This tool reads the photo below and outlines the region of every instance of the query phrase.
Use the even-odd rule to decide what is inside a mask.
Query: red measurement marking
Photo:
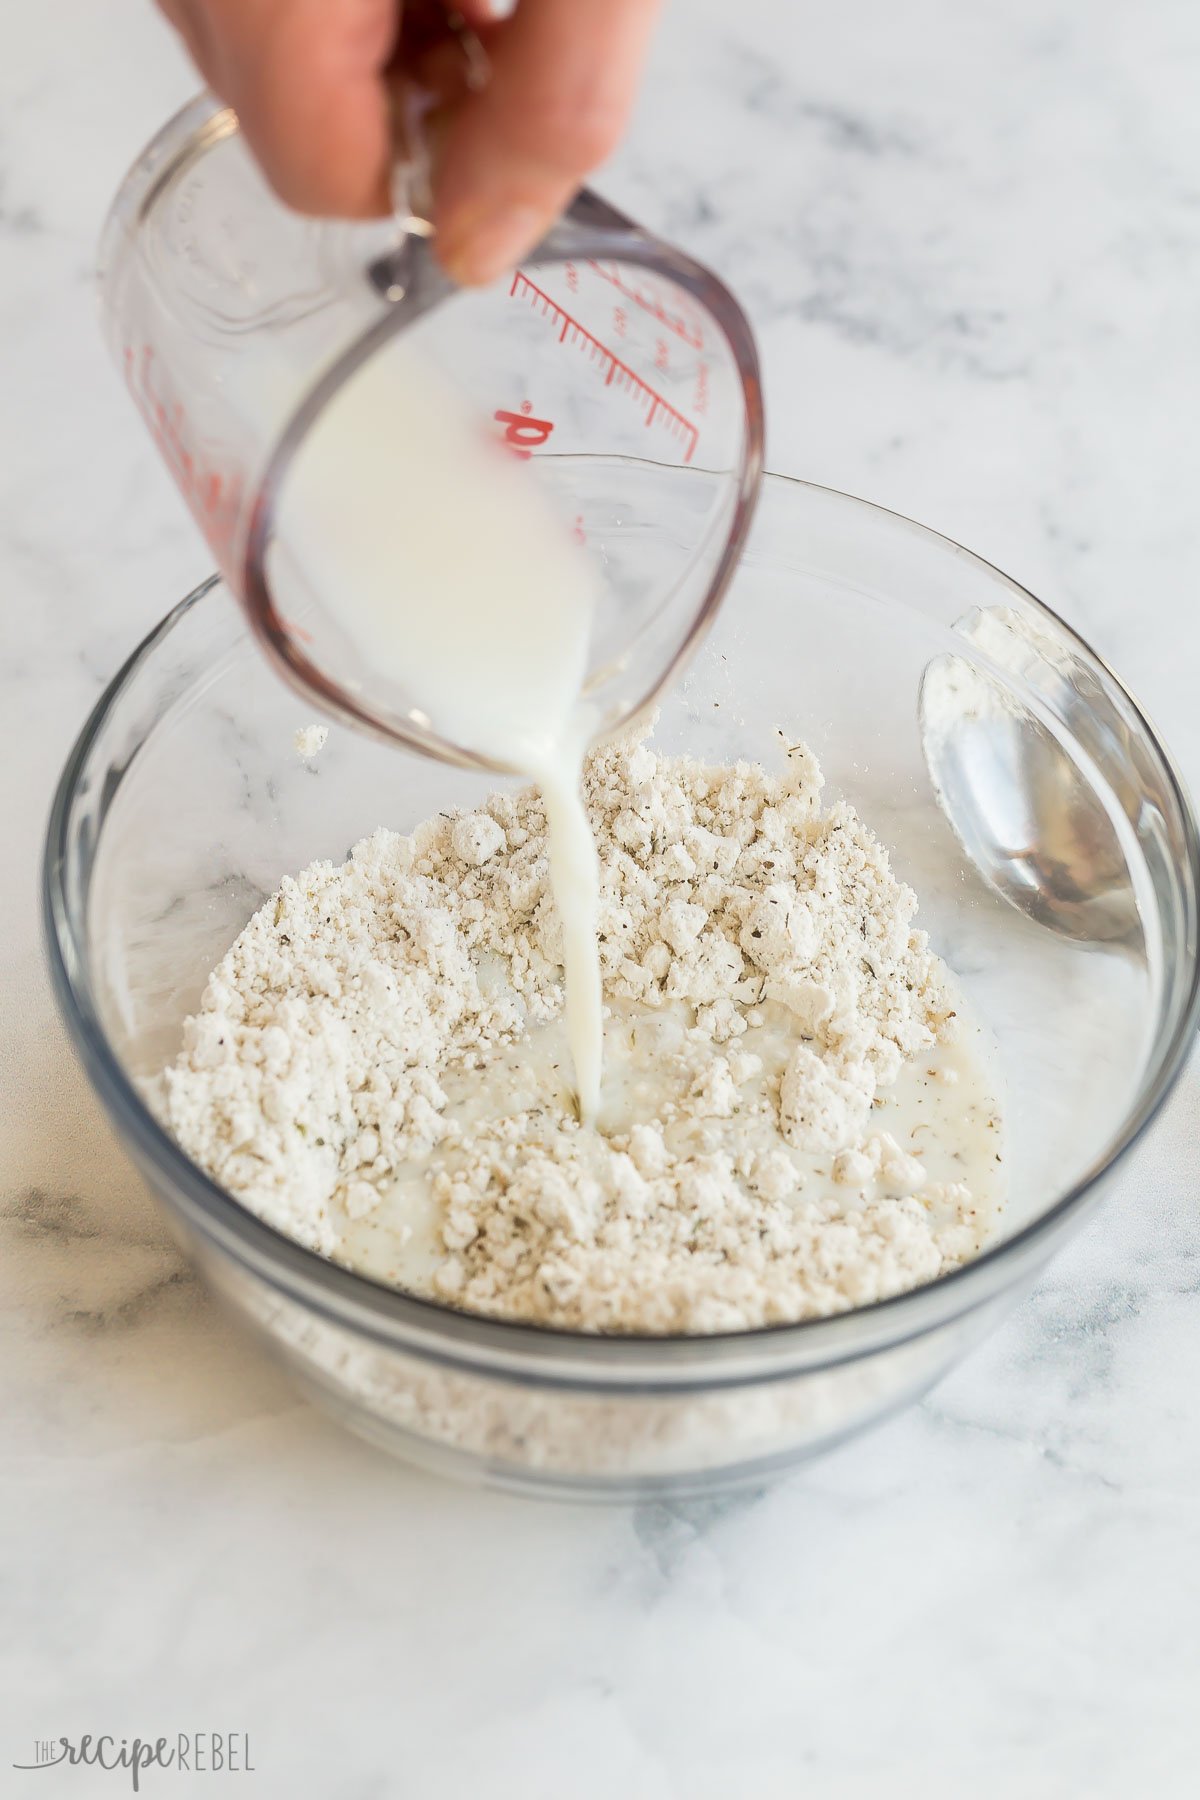
[[[659,421],[673,434],[685,442],[684,462],[690,462],[698,441],[698,431],[694,425],[605,345],[554,301],[519,269],[513,276],[509,297],[527,297],[532,307],[540,312],[551,324],[560,326],[559,341],[575,343],[587,351],[591,362],[598,362],[605,375],[605,384],[623,387],[636,399],[641,398],[648,406],[644,424],[649,426]]]
[[[552,421],[532,418],[532,404],[528,401],[523,401],[519,413],[503,410],[494,411],[493,421],[505,427],[501,442],[520,459],[528,460],[534,448],[540,447],[546,443],[554,428]]]
[[[618,265],[602,264],[593,260],[589,265],[595,273],[656,319],[695,350],[702,350],[704,343],[703,333],[697,324],[691,323],[679,312],[669,310],[664,304],[655,288],[649,282],[640,282],[635,286],[628,285]]]
[[[131,346],[124,349],[124,363],[129,388],[163,458],[223,569],[232,567],[232,544],[243,499],[239,473],[216,467],[193,444],[190,424],[183,406],[164,397],[165,378],[150,346],[143,346],[139,357]]]

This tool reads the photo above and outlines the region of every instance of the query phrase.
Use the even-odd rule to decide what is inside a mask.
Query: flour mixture
[[[599,940],[606,1007],[604,1089],[595,1128],[580,1124],[563,1026],[562,937],[549,883],[545,807],[535,791],[495,796],[476,812],[432,820],[407,837],[379,830],[340,867],[321,862],[282,884],[216,969],[160,1091],[165,1118],[185,1150],[263,1219],[321,1253],[463,1309],[589,1331],[705,1332],[796,1320],[871,1302],[931,1279],[976,1253],[999,1201],[1001,1148],[974,1027],[964,1024],[946,971],[913,925],[916,896],[892,876],[885,851],[846,805],[821,810],[819,770],[803,747],[787,744],[781,776],[752,763],[712,768],[629,741],[597,750],[585,766],[585,798],[602,865]]]

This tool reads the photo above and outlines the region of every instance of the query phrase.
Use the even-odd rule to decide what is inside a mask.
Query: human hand
[[[460,0],[461,14],[485,43],[492,69],[488,84],[449,106],[437,123],[433,169],[433,213],[437,253],[450,274],[465,285],[486,282],[517,262],[561,212],[587,173],[611,153],[626,122],[659,0],[521,0],[514,13],[511,0]],[[272,186],[284,201],[301,212],[352,217],[382,216],[391,210],[390,177],[394,153],[388,73],[398,43],[403,0],[157,0],[181,34],[205,81],[238,114],[242,130]]]

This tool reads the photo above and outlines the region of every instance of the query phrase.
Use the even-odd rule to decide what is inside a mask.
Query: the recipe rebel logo
[[[224,1775],[255,1773],[248,1733],[201,1732],[193,1734],[179,1733],[172,1737],[161,1736],[153,1740],[86,1734],[74,1740],[65,1736],[35,1741],[34,1760],[13,1762],[12,1767],[22,1772],[65,1766],[102,1769],[111,1772],[125,1771],[134,1793],[141,1792],[141,1775],[152,1769]]]

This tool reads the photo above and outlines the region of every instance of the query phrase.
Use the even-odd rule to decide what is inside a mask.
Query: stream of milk
[[[594,573],[527,469],[486,439],[456,393],[398,339],[341,387],[300,446],[282,487],[277,533],[313,595],[335,615],[369,671],[401,690],[438,736],[537,783],[548,820],[552,887],[563,932],[567,1031],[581,1119],[594,1120],[600,1101],[603,1038],[597,925],[599,876],[595,847],[580,792],[581,765],[592,727],[581,699],[596,597]]]

